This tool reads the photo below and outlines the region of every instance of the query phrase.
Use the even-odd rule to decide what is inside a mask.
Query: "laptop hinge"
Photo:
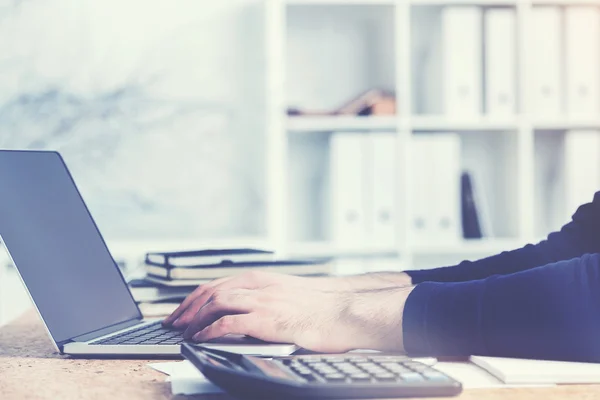
[[[86,342],[96,338],[104,336],[109,334],[115,332],[125,329],[138,324],[143,320],[140,319],[135,319],[113,325],[70,339],[74,342]]]

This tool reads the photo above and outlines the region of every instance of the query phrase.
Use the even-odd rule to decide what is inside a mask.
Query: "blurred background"
[[[0,0],[0,149],[51,149],[61,151],[117,262],[125,269],[134,267],[147,251],[199,248],[213,245],[264,246],[290,257],[334,256],[341,259],[339,273],[439,267],[508,250],[536,241],[566,223],[578,205],[591,200],[600,180],[600,1],[522,0],[409,0],[231,0],[220,2],[148,0]],[[0,324],[14,317],[29,304],[12,267],[0,267]]]

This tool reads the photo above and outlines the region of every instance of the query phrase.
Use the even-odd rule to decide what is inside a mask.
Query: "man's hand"
[[[410,277],[404,273],[379,273],[342,277],[315,277],[311,278],[264,272],[249,272],[240,275],[218,279],[200,286],[184,300],[180,306],[164,321],[164,326],[172,326],[176,328],[186,328],[196,314],[217,291],[223,291],[235,289],[259,289],[274,285],[278,285],[286,287],[297,287],[327,291],[344,291],[374,289],[407,286],[412,284]]]
[[[185,329],[184,336],[200,342],[230,334],[248,335],[265,341],[293,343],[311,350],[323,352],[342,352],[358,348],[402,351],[402,316],[404,304],[413,287],[401,287],[388,283],[378,285],[384,288],[371,288],[375,281],[362,282],[368,289],[356,289],[356,280],[341,278],[306,278],[276,274],[268,274],[256,272],[229,278],[220,279],[199,287],[164,323]]]
[[[273,285],[258,289],[235,289],[216,291],[195,315],[184,333],[184,337],[202,342],[229,334],[248,335],[262,340],[274,342],[293,343],[310,350],[322,352],[343,352],[355,349],[403,350],[402,325],[402,315],[405,301],[412,288],[388,289],[378,289],[355,292],[334,291],[330,292],[291,285]]]

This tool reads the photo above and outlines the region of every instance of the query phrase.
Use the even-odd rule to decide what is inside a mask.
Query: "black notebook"
[[[257,262],[272,261],[274,258],[274,252],[260,249],[244,248],[232,249],[212,249],[188,251],[164,252],[147,252],[145,259],[146,264],[158,266],[183,267],[195,267],[220,264],[224,263]]]
[[[146,270],[150,278],[155,282],[157,277],[161,281],[178,280],[184,281],[191,280],[208,280],[222,277],[235,275],[249,271],[267,271],[295,275],[309,276],[320,275],[328,275],[332,273],[332,264],[329,259],[322,259],[318,260],[284,260],[265,262],[224,263],[197,267],[179,267],[151,265],[146,265]]]

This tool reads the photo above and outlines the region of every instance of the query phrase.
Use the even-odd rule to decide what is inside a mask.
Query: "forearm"
[[[406,300],[414,288],[413,286],[383,288],[355,291],[347,294],[347,307],[343,307],[339,317],[344,320],[347,326],[356,328],[357,332],[348,331],[347,334],[356,337],[366,337],[367,340],[361,343],[355,343],[355,348],[365,348],[385,351],[404,352],[402,333],[402,317]],[[361,335],[360,332],[367,333],[367,335]]]
[[[429,282],[417,285],[408,298],[404,307],[403,322],[404,345],[410,354],[447,355],[458,356],[479,355],[600,362],[600,346],[597,339],[600,335],[600,255],[594,254],[533,269],[506,276],[496,276],[481,280],[458,283],[439,283]]]
[[[405,272],[373,272],[364,274],[339,277],[333,277],[313,278],[318,280],[326,286],[342,291],[356,291],[376,289],[405,287],[412,285],[412,280]]]
[[[413,271],[407,271],[414,283],[429,281],[438,282],[462,282],[480,279],[495,275],[506,275],[553,263],[578,257],[588,253],[600,253],[600,191],[594,198],[593,202],[579,207],[572,220],[558,232],[551,233],[546,240],[534,245],[531,244],[519,249],[506,252],[476,261],[465,261],[453,267],[445,267],[431,270]]]

